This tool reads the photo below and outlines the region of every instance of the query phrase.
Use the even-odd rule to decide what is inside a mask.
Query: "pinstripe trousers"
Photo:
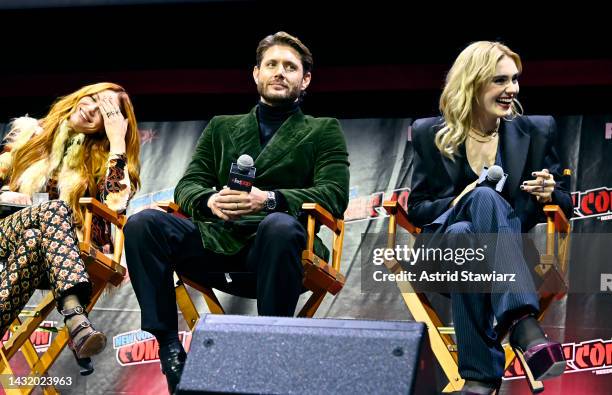
[[[446,221],[445,234],[459,234],[472,233],[475,237],[479,234],[496,234],[494,248],[486,262],[488,271],[515,273],[515,281],[511,287],[506,283],[491,283],[491,293],[451,293],[452,311],[458,347],[459,371],[462,378],[499,385],[503,374],[505,358],[502,346],[494,328],[494,318],[499,326],[509,325],[512,320],[529,313],[537,313],[539,306],[535,286],[523,254],[521,223],[508,202],[491,188],[479,187],[464,197],[451,211]]]

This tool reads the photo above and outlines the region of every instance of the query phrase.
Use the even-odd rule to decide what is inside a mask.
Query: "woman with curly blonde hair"
[[[412,129],[412,138],[415,155],[410,197],[408,203],[408,218],[417,226],[422,227],[424,233],[444,234],[448,241],[458,234],[461,240],[482,240],[485,235],[495,235],[493,246],[489,246],[484,265],[488,273],[512,273],[516,282],[488,283],[481,288],[468,290],[455,288],[450,293],[458,350],[459,373],[466,382],[462,393],[490,394],[496,391],[501,383],[505,359],[499,335],[509,333],[510,344],[523,359],[537,381],[561,375],[565,368],[565,361],[560,344],[547,338],[538,323],[539,304],[534,281],[530,274],[526,257],[532,256],[535,247],[518,236],[544,220],[542,206],[548,203],[560,205],[568,219],[572,213],[572,203],[554,146],[556,126],[551,116],[525,116],[517,99],[519,89],[518,78],[523,68],[519,56],[506,46],[498,42],[480,41],[467,46],[456,59],[448,74],[440,100],[441,117],[415,120]],[[501,180],[506,172],[505,182],[491,184],[482,180],[495,164]]]
[[[133,107],[126,92],[121,86],[111,83],[99,83],[86,86],[56,101],[46,116],[39,120],[23,117],[13,121],[11,130],[2,142],[0,158],[0,203],[25,206],[20,211],[0,220],[0,335],[4,333],[37,288],[50,287],[58,303],[58,309],[63,316],[70,335],[70,346],[79,360],[100,353],[106,345],[106,336],[92,327],[83,308],[89,301],[92,288],[84,263],[80,257],[77,234],[83,222],[84,213],[77,203],[82,196],[96,197],[113,210],[124,211],[130,198],[139,186],[139,138]],[[96,217],[93,232],[94,242],[107,252],[111,249],[110,224]],[[50,201],[31,207],[33,193],[49,193]]]

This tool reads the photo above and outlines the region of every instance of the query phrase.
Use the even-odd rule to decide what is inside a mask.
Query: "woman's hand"
[[[549,173],[548,169],[543,169],[540,171],[531,173],[537,179],[524,181],[520,188],[525,191],[535,196],[538,202],[543,203],[548,203],[552,201],[552,194],[555,188],[556,183],[552,174]]]
[[[124,118],[121,111],[121,106],[119,98],[119,93],[112,91],[106,91],[96,95],[96,100],[99,106],[101,114],[103,118],[105,131],[110,143],[110,151],[113,153],[125,153],[126,150],[125,137],[127,131],[128,123],[127,119]]]
[[[31,197],[28,195],[16,192],[6,191],[0,194],[0,202],[3,203],[19,204],[26,205],[32,205]]]

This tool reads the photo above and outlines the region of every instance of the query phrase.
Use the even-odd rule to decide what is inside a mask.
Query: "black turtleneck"
[[[260,101],[257,106],[257,115],[259,126],[260,142],[263,149],[271,139],[276,132],[287,119],[298,111],[299,111],[299,101],[275,106],[271,106]],[[274,190],[276,201],[277,202],[275,211],[285,212],[288,208],[288,204],[283,194],[276,190]]]
[[[283,123],[292,115],[299,111],[299,102],[295,102],[276,106],[271,106],[260,101],[257,106],[257,115],[259,126],[260,140],[262,148],[265,147],[270,140]]]

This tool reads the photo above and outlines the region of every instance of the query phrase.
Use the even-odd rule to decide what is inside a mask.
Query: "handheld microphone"
[[[228,187],[233,190],[250,192],[255,180],[256,169],[252,157],[246,154],[242,154],[238,159],[236,163],[232,163],[228,180]]]
[[[490,187],[500,193],[502,192],[505,183],[508,175],[505,173],[501,167],[497,165],[494,165],[489,168],[485,166],[482,171],[478,180],[477,185],[480,186]]]

